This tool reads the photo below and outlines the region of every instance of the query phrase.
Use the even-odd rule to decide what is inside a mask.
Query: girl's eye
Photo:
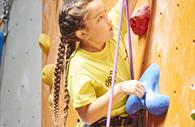
[[[103,20],[103,16],[99,16],[98,20],[99,22],[102,18]]]

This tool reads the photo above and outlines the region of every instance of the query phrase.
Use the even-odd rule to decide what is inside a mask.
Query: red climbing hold
[[[147,5],[145,5],[143,6],[134,13],[130,19],[130,25],[132,29],[132,30],[136,35],[140,36],[144,34],[147,30],[148,29],[148,25],[150,18],[150,7]]]

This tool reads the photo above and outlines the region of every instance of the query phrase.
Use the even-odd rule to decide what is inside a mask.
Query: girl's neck
[[[93,43],[89,42],[81,42],[80,44],[80,48],[85,50],[89,52],[98,52],[104,49],[106,42],[100,43],[99,43],[91,42]]]

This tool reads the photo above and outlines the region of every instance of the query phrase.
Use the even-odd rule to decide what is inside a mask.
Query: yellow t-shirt
[[[91,103],[99,97],[106,93],[110,88],[114,62],[114,57],[115,53],[118,28],[119,21],[120,15],[120,8],[117,4],[109,13],[109,16],[111,16],[113,27],[114,35],[113,39],[107,42],[106,42],[105,46],[103,50],[98,52],[89,52],[80,48],[79,48],[72,54],[69,67],[68,78],[68,88],[70,95],[74,108],[76,108],[84,106]],[[123,19],[121,35],[121,39],[118,57],[117,71],[116,76],[116,84],[123,81],[131,79],[130,78],[130,67],[128,55],[123,37],[127,30],[126,27],[126,18],[124,13],[123,15]],[[113,105],[112,112],[112,116],[120,115],[125,112],[125,105],[127,98],[127,96],[123,96],[117,105]],[[76,126],[78,127],[82,127],[84,123],[82,121]]]

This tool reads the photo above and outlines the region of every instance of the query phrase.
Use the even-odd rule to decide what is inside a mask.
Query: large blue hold
[[[150,113],[154,115],[161,115],[165,112],[166,112],[169,106],[169,97],[165,95],[162,95],[158,93],[159,83],[159,78],[160,70],[157,64],[152,64],[144,73],[141,77],[139,81],[143,83],[145,88],[145,94],[143,98],[138,98],[138,97],[133,95],[129,96],[129,97],[126,104],[126,112],[130,115],[134,114],[136,112],[141,109],[145,109],[146,110]]]

